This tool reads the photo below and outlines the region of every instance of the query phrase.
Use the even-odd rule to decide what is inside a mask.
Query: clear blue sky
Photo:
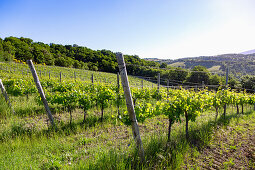
[[[204,55],[213,55],[225,53],[236,53],[248,50],[255,49],[255,0],[0,0],[0,37],[3,38],[10,36],[22,37],[27,37],[44,43],[75,44],[88,47],[95,50],[100,49],[108,49],[115,52],[119,51],[125,54],[136,54],[143,58],[147,57],[166,58],[171,59]]]

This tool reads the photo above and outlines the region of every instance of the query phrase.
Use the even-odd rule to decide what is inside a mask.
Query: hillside
[[[245,54],[243,55],[250,54],[254,54],[255,53],[255,49],[247,51],[240,53],[241,54]]]
[[[231,73],[237,76],[240,76],[246,74],[254,75],[255,73],[255,53],[251,54],[226,54],[214,56],[204,56],[183,58],[174,60],[168,59],[170,60],[158,59],[149,59],[147,58],[146,60],[159,62],[160,63],[166,63],[171,66],[175,67],[179,67],[189,69],[193,68],[195,66],[200,65],[205,67],[211,71],[220,71],[225,72],[226,66],[227,68],[228,66],[231,71]]]
[[[3,39],[0,38],[0,61],[12,61],[25,62],[29,59],[32,59],[35,63],[40,64],[52,65],[64,67],[75,68],[87,70],[109,72],[116,73],[118,69],[118,66],[115,53],[109,50],[101,49],[103,50],[95,50],[82,46],[76,45],[78,44],[68,45],[56,44],[54,43],[46,44],[42,42],[35,42],[29,38],[19,37],[21,38],[13,37],[7,37]],[[160,67],[158,63],[153,61],[148,61],[141,59],[136,55],[125,55],[125,61],[127,65],[132,64],[138,66]],[[129,69],[129,74],[136,75],[135,71],[139,70],[139,67],[133,67]]]
[[[255,102],[254,95],[243,92],[239,93],[229,90],[225,93],[225,89],[219,90],[215,93],[206,89],[197,91],[184,89],[168,89],[149,86],[142,88],[138,78],[130,77],[132,97],[135,104],[134,106],[145,154],[145,164],[141,164],[134,140],[132,128],[130,126],[132,120],[129,119],[123,90],[116,87],[116,74],[90,71],[79,69],[40,65],[35,65],[56,126],[51,125],[45,110],[41,102],[34,82],[26,64],[0,62],[0,76],[8,94],[13,111],[1,94],[0,97],[0,169],[182,169],[192,167],[200,167],[205,170],[213,168],[220,169],[226,168],[237,169],[241,166],[245,169],[254,169],[254,126],[255,112],[251,110]],[[223,108],[222,101],[230,98],[234,99],[229,101],[225,117],[222,113]],[[219,105],[220,114],[216,113],[213,103],[214,98]],[[94,75],[95,81],[90,80],[92,74]],[[61,81],[59,75],[60,71],[63,76]],[[188,119],[185,110],[192,119]],[[242,99],[243,103],[238,105]],[[206,156],[208,152],[211,157]],[[243,131],[245,135],[241,135]]]

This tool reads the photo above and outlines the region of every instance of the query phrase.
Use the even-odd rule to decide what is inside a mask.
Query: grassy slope
[[[37,105],[31,96],[27,101],[26,97],[19,97],[16,99],[12,97],[15,102],[15,109],[20,110],[18,115],[12,115],[8,110],[7,106],[1,97],[0,101],[0,167],[4,169],[55,169],[61,168],[66,169],[73,168],[96,169],[128,169],[140,166],[136,163],[138,158],[135,149],[132,136],[131,127],[123,125],[117,120],[111,117],[112,113],[117,113],[117,109],[113,107],[106,110],[104,122],[100,123],[98,115],[100,111],[95,108],[90,110],[86,125],[82,124],[83,114],[81,110],[77,109],[74,114],[74,120],[71,126],[68,122],[68,115],[65,111],[57,110],[54,116],[58,121],[58,129],[54,131],[47,128],[47,118],[42,107]],[[244,158],[246,153],[254,154],[254,145],[248,145],[249,152],[239,152],[239,146],[245,146],[250,142],[239,144],[233,142],[237,136],[233,135],[229,128],[235,129],[240,132],[244,131],[251,135],[247,141],[254,138],[252,132],[254,132],[255,113],[247,110],[245,115],[235,115],[229,107],[227,121],[220,119],[214,122],[214,111],[210,111],[202,114],[196,121],[190,123],[190,142],[185,141],[184,123],[178,123],[174,124],[171,138],[171,143],[167,144],[167,129],[168,123],[167,118],[160,116],[149,119],[143,124],[140,124],[142,139],[144,143],[145,151],[147,162],[144,168],[162,168],[178,169],[195,167],[208,168],[214,168],[214,166],[225,167],[232,166],[236,158],[231,159],[224,159],[217,166],[217,154],[214,154],[215,149],[221,152],[229,158],[229,152],[225,153],[227,147],[235,148]],[[252,167],[252,164],[246,164],[234,163],[235,167]],[[125,111],[125,106],[121,106],[121,111]],[[200,164],[203,160],[206,164]],[[218,135],[223,138],[221,141]],[[208,154],[213,156],[208,158]],[[231,139],[226,142],[225,139]],[[217,144],[222,141],[221,145]]]
[[[116,85],[117,83],[117,74],[104,72],[95,71],[79,69],[54,66],[35,65],[35,68],[39,77],[44,79],[48,79],[49,77],[49,71],[50,73],[50,78],[59,81],[60,73],[61,71],[62,80],[75,80],[75,76],[77,81],[82,81],[91,82],[91,78],[93,73],[94,81],[95,82],[101,83],[106,83]],[[0,78],[3,79],[14,77],[22,78],[23,77],[27,77],[27,76],[31,77],[31,73],[27,64],[15,63],[10,63],[0,62]],[[129,80],[130,86],[141,86],[141,79],[134,76],[129,76]],[[155,84],[144,80],[143,83],[144,87],[150,87],[154,86],[155,88]]]
[[[16,117],[12,115],[6,116],[2,116],[1,123],[0,167],[7,169],[15,169],[62,168],[67,169],[72,168],[99,169],[116,169],[133,168],[138,165],[134,163],[137,157],[133,142],[131,128],[120,123],[109,117],[112,109],[106,110],[106,118],[102,124],[96,117],[97,111],[93,110],[87,120],[86,125],[82,124],[82,112],[76,111],[76,119],[72,125],[63,122],[59,124],[59,128],[55,132],[50,129],[44,128],[40,129],[35,117]],[[190,124],[190,129],[191,137],[190,142],[185,141],[184,127],[184,123],[178,123],[173,125],[172,139],[170,144],[167,145],[166,139],[167,133],[167,119],[161,116],[149,119],[144,124],[140,124],[142,139],[144,144],[147,161],[146,168],[162,168],[167,167],[172,169],[184,167],[195,167],[210,168],[218,165],[214,162],[210,163],[211,159],[217,159],[217,155],[210,154],[217,150],[225,155],[225,150],[221,147],[231,146],[228,145],[217,145],[218,135],[225,136],[221,139],[230,139],[235,142],[235,136],[228,130],[235,128],[240,132],[245,131],[247,126],[250,130],[250,132],[254,132],[255,112],[246,112],[248,115],[241,115],[229,114],[226,121],[219,119],[215,124],[214,119],[214,112],[206,112],[201,115],[197,121]],[[231,159],[220,163],[220,167],[229,166]],[[236,167],[245,166],[241,164],[236,164]],[[234,148],[232,143],[224,142],[230,145]],[[240,156],[244,156],[246,152],[242,152]],[[65,117],[63,112],[58,115]],[[243,144],[235,143],[236,147]],[[205,164],[201,164],[202,160],[205,160]],[[250,145],[251,151],[254,145]],[[246,166],[253,166],[250,163]],[[231,112],[230,108],[227,112]]]

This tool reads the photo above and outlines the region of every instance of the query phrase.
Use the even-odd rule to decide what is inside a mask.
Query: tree
[[[222,84],[222,79],[219,75],[215,74],[215,75],[210,76],[209,83],[211,85],[218,85]]]
[[[167,64],[165,63],[161,63],[159,67],[162,68],[167,68]]]
[[[169,73],[169,79],[174,80],[181,81],[181,82],[185,80],[186,80],[187,76],[188,76],[188,72],[185,70],[181,68],[177,68],[174,70],[170,70]]]
[[[232,76],[229,76],[228,84],[231,89],[240,88],[241,88],[241,85],[240,81],[236,78]]]
[[[254,89],[255,91],[255,76],[251,76],[247,75],[248,76],[243,76],[241,80],[242,88],[248,89],[245,91],[249,92],[253,92]]]
[[[206,85],[207,83],[208,85],[209,81],[210,74],[206,68],[206,67],[201,66],[199,65],[200,66],[195,66],[192,70],[192,71],[187,79],[188,82],[198,83],[201,84],[202,82],[203,80]]]
[[[6,42],[10,42],[11,45],[15,47],[15,58],[19,59],[20,60],[25,61],[29,59],[33,59],[32,50],[32,49],[27,42],[31,41],[28,39],[22,39],[25,41],[22,41],[19,39],[15,37],[8,37],[3,40]]]

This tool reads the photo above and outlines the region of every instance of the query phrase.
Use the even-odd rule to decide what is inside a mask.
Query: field
[[[40,77],[55,120],[56,127],[51,126],[43,106],[40,103],[35,89],[30,72],[25,72],[28,68],[25,64],[7,63],[1,63],[1,76],[8,92],[15,111],[15,115],[1,96],[0,107],[0,166],[4,169],[141,169],[181,169],[185,168],[216,169],[231,169],[235,168],[254,169],[255,156],[254,141],[255,113],[253,109],[254,99],[253,95],[243,93],[227,92],[230,94],[220,93],[215,105],[220,115],[215,120],[215,107],[207,107],[210,103],[199,99],[205,98],[213,102],[211,95],[215,95],[216,100],[217,94],[205,90],[200,92],[180,90],[168,90],[161,88],[159,94],[155,93],[157,89],[152,88],[154,83],[143,81],[144,88],[141,92],[141,80],[134,77],[129,77],[133,95],[136,102],[136,111],[145,152],[146,163],[141,164],[132,135],[132,130],[126,117],[126,106],[123,98],[118,102],[114,88],[117,84],[116,74],[104,73],[56,67],[36,66],[41,73]],[[61,94],[69,95],[69,91],[73,92],[95,86],[97,90],[102,87],[102,92],[107,92],[109,97],[102,101],[93,103],[86,113],[86,119],[84,119],[84,108],[75,103],[75,105],[65,105],[59,101],[53,100],[57,97],[62,98]],[[164,100],[165,95],[176,96],[178,94],[182,97],[187,97],[186,93],[196,97],[193,102],[196,107],[199,105],[203,110],[194,110],[197,112],[188,112],[194,117],[194,121],[189,121],[189,135],[187,139],[185,119],[184,114],[179,115],[175,111],[173,115],[161,114],[168,106]],[[180,120],[173,123],[170,141],[168,138],[169,116]],[[223,106],[227,100],[221,101],[223,96],[235,97],[235,100],[229,100],[225,116],[223,116]],[[236,103],[244,110],[237,114]],[[13,90],[10,79],[14,81],[17,88]],[[60,83],[59,75],[60,71],[64,75]],[[91,80],[92,73],[96,81],[92,85]],[[57,91],[58,87],[64,88],[61,92]],[[171,98],[166,99],[173,102],[178,101]],[[185,105],[186,109],[192,108],[190,105]],[[160,113],[157,112],[156,106],[160,108]],[[17,92],[21,95],[17,95],[11,92]],[[99,91],[93,92],[100,95]],[[94,93],[88,93],[91,97]],[[20,83],[21,79],[26,81]],[[93,98],[99,101],[100,98]],[[49,80],[49,70],[51,75]],[[174,106],[179,106],[176,102]]]
[[[183,62],[177,62],[175,63],[169,64],[169,66],[176,67],[185,67],[185,63]]]
[[[213,66],[210,68],[208,68],[208,71],[213,72],[215,72],[220,71],[220,67],[222,66],[218,65],[215,65],[217,66]]]

